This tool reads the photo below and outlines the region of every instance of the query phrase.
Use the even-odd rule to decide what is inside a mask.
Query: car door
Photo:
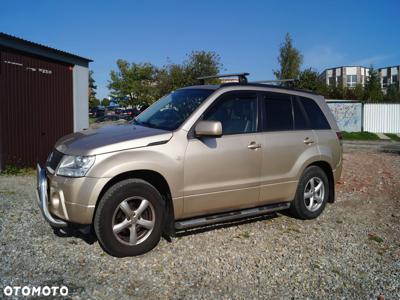
[[[298,182],[298,173],[305,159],[314,155],[318,156],[318,150],[314,133],[310,126],[307,116],[297,97],[289,94],[269,92],[261,95],[262,129],[264,132],[262,146],[262,162],[260,194],[260,203],[264,204],[269,203],[287,201],[293,200]]]
[[[194,137],[189,139],[184,161],[184,215],[187,217],[191,216],[231,210],[257,205],[259,198],[259,187],[262,153],[260,149],[262,134],[258,132],[258,107],[257,92],[230,92],[219,97],[203,115],[202,120],[216,120],[221,122],[223,133],[221,137],[198,138]]]

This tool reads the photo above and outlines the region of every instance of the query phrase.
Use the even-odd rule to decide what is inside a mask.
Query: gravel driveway
[[[290,298],[335,299],[340,298],[353,299],[375,299],[382,293],[386,299],[400,299],[400,156],[358,150],[346,153],[344,157],[344,174],[338,186],[337,202],[329,206],[318,219],[310,221],[300,221],[281,214],[248,220],[242,222],[181,233],[170,241],[163,239],[154,250],[140,257],[118,259],[106,255],[96,241],[90,240],[90,236],[76,234],[64,237],[57,237],[42,218],[36,203],[34,191],[35,184],[33,176],[0,176],[0,294],[5,286],[45,286],[64,285],[68,287],[70,298],[85,299],[172,298],[219,299]]]

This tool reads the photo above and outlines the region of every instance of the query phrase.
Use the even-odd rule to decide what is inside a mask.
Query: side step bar
[[[281,203],[268,205],[254,208],[247,209],[225,213],[218,214],[197,218],[184,220],[175,222],[175,228],[178,230],[191,228],[201,226],[230,221],[248,217],[256,216],[287,209],[290,207],[290,202]]]

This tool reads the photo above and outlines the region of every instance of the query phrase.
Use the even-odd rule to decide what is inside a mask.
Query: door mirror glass
[[[220,137],[222,134],[222,126],[221,122],[217,121],[201,121],[199,122],[198,122],[195,128],[195,134],[196,136],[213,137]]]

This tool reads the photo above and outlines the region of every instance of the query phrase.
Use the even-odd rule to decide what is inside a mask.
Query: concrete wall
[[[74,132],[84,129],[89,127],[88,106],[88,90],[89,72],[88,68],[83,66],[75,65],[73,69],[73,104]]]
[[[333,114],[339,126],[340,130],[351,132],[367,131],[377,133],[400,133],[400,103],[384,103],[380,104],[374,103],[369,103],[365,104],[349,100],[327,100],[327,103]]]
[[[332,112],[336,120],[340,130],[343,131],[354,132],[358,132],[362,130],[362,103],[330,102],[328,100],[328,105]]]

